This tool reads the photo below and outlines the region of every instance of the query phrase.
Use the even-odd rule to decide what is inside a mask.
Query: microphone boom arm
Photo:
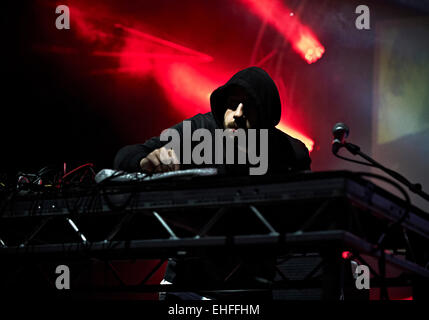
[[[360,150],[360,147],[354,144],[345,141],[339,146],[337,152],[341,147],[345,147],[348,151],[354,155],[357,155],[368,161],[371,165],[385,172],[389,175],[397,180],[402,183],[409,188],[409,190],[425,199],[425,200],[429,201],[429,194],[428,194],[422,190],[422,185],[419,183],[414,184],[397,172],[386,167],[381,164]],[[349,159],[342,157],[344,159],[349,160]],[[334,153],[336,156],[338,154]]]

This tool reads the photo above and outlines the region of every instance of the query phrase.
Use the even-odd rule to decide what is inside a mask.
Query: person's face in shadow
[[[244,129],[257,128],[257,110],[251,107],[250,101],[250,97],[244,88],[237,86],[231,88],[226,102],[226,110],[224,116],[224,129],[237,129],[241,128]]]

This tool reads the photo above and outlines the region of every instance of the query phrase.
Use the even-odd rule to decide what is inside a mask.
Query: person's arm
[[[159,139],[159,137],[153,137],[142,144],[128,145],[121,148],[117,153],[115,157],[113,167],[117,170],[121,170],[129,172],[135,172],[142,171],[140,164],[141,160],[146,157],[152,152],[157,149],[161,148],[163,145]]]
[[[169,166],[166,166],[161,163],[161,150],[169,141],[161,141],[159,136],[151,138],[142,144],[129,145],[122,148],[116,154],[113,165],[114,169],[121,170],[129,172],[148,171],[162,172],[172,170],[178,170],[180,167],[177,162],[173,163]],[[201,126],[201,114],[185,120],[191,121],[192,130],[194,130],[200,126]],[[171,129],[175,129],[179,134],[181,141],[183,137],[183,121],[170,128]],[[164,156],[170,157],[172,159],[178,160],[172,150],[164,150]]]

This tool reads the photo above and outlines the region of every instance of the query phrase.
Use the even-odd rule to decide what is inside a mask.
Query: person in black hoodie
[[[281,115],[281,104],[279,95],[276,85],[267,72],[258,67],[249,67],[237,73],[224,85],[214,90],[210,97],[211,111],[205,114],[198,114],[187,120],[191,122],[192,131],[202,128],[208,129],[214,137],[215,129],[234,129],[238,128],[247,129],[268,129],[268,169],[267,174],[295,171],[310,170],[311,161],[308,150],[302,142],[274,127],[279,123]],[[154,137],[141,144],[125,146],[119,150],[114,160],[114,169],[130,172],[144,171],[149,172],[159,172],[208,166],[204,164],[178,164],[173,162],[169,165],[164,165],[161,159],[161,149],[169,141],[161,141],[159,137]],[[243,174],[248,172],[238,165],[223,165],[216,165],[220,173],[229,174]],[[183,137],[183,121],[171,127]],[[172,150],[164,154],[173,157]],[[194,147],[196,142],[192,142]],[[183,163],[181,159],[177,161]]]
[[[213,137],[215,129],[268,129],[268,169],[266,174],[272,174],[310,170],[311,161],[308,150],[302,142],[275,128],[280,121],[281,111],[281,104],[279,95],[276,85],[267,72],[258,67],[249,67],[237,73],[224,85],[214,90],[210,97],[211,111],[205,114],[198,114],[187,120],[191,122],[192,131],[201,128],[209,129]],[[220,256],[195,260],[179,261],[170,259],[164,279],[169,282],[181,285],[185,284],[215,284],[222,280],[234,267],[237,263],[236,257],[221,253]],[[161,141],[159,137],[154,137],[141,144],[126,146],[119,150],[114,160],[114,169],[130,172],[142,171],[147,172],[160,172],[200,167],[205,165],[171,163],[166,166],[161,159],[161,150],[168,141]],[[242,272],[237,272],[237,282],[248,283],[258,279],[272,280],[275,273],[275,257],[267,255],[266,259],[262,259],[246,261]],[[243,170],[243,166],[223,164],[216,166],[221,174],[229,175],[248,174],[248,170]],[[271,298],[271,292],[224,295],[211,296],[231,299],[247,297],[262,299]],[[188,300],[200,299],[202,297],[194,293],[175,293],[167,295],[167,300],[173,300],[177,299]],[[183,122],[172,127],[183,137]],[[173,150],[167,150],[168,156],[175,157]]]

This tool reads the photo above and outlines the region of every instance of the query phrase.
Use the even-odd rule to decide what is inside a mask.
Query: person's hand
[[[167,149],[163,147],[153,151],[139,162],[143,172],[152,173],[172,171],[180,170],[180,163],[173,149]]]

